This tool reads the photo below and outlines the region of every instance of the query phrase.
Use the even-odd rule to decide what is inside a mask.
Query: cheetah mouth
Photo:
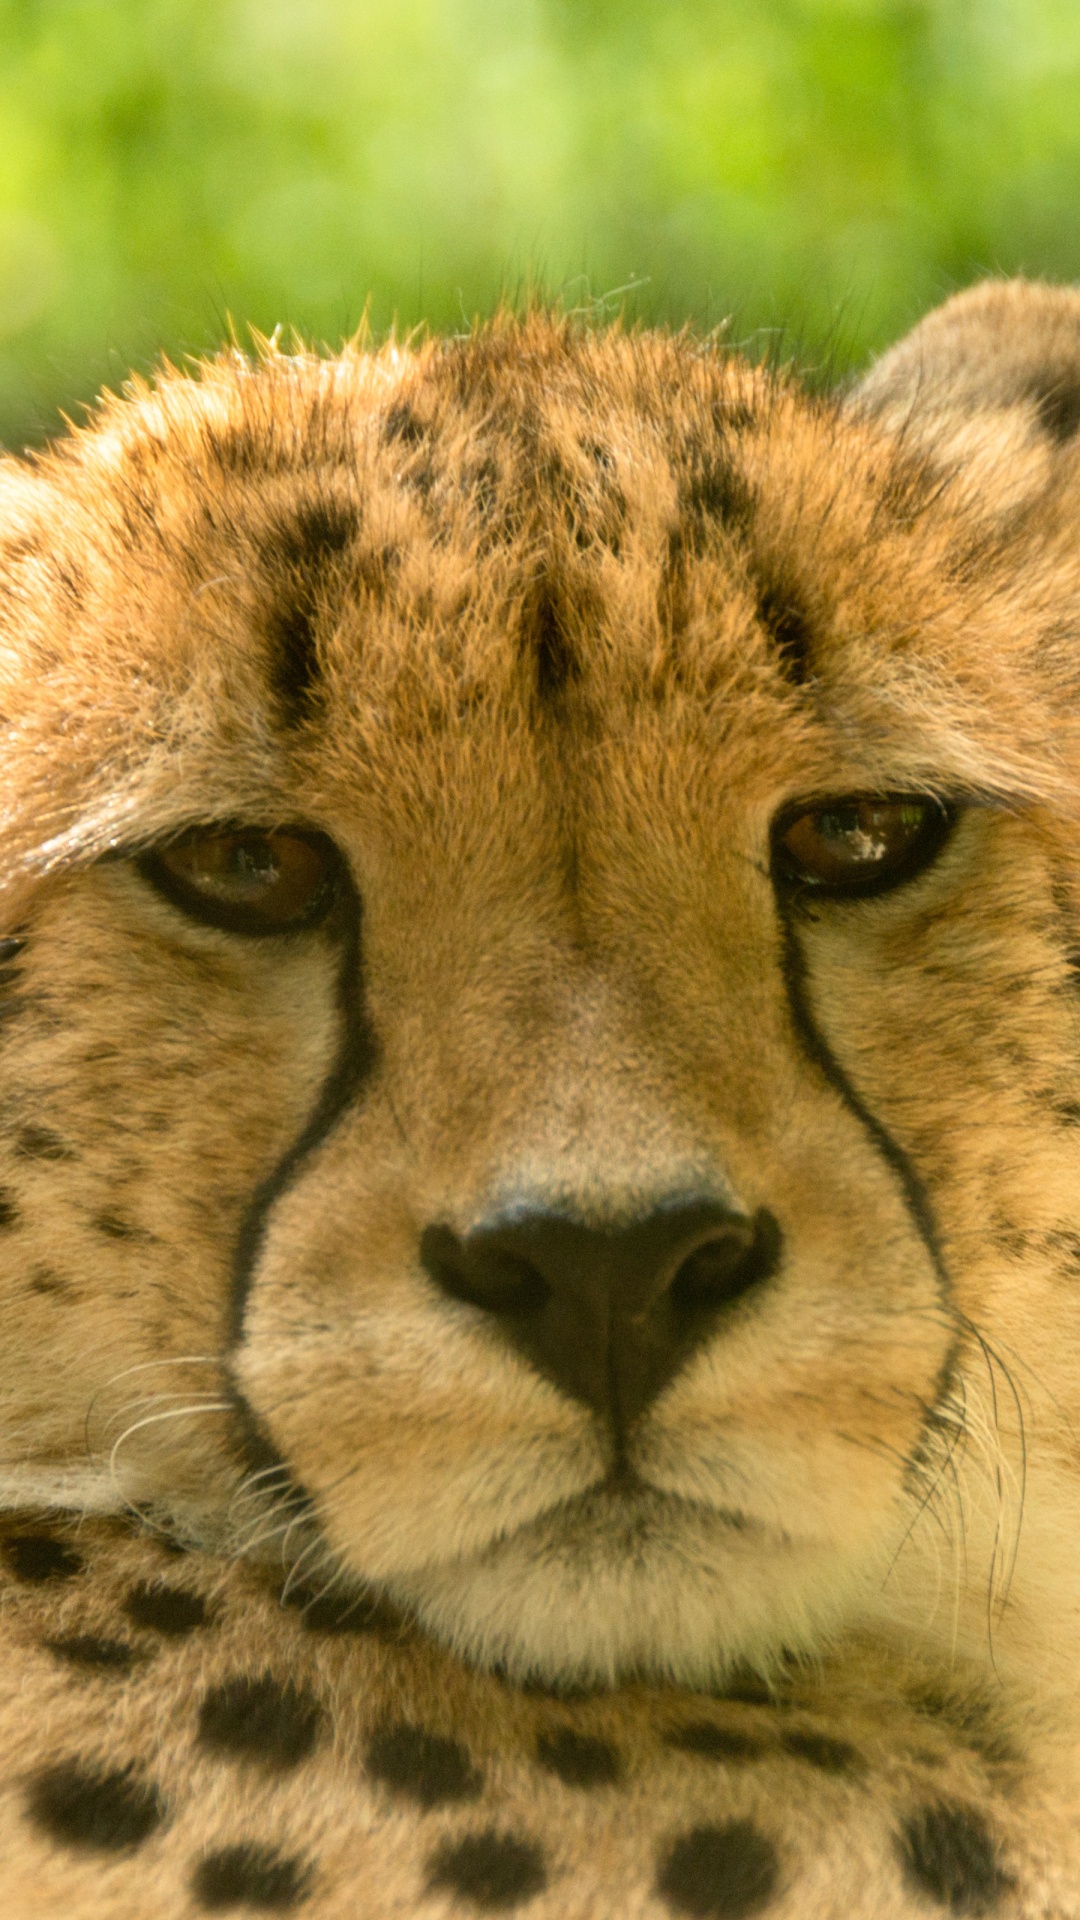
[[[699,1685],[716,1683],[741,1663],[771,1672],[783,1648],[803,1646],[809,1623],[828,1607],[807,1606],[807,1575],[821,1594],[830,1586],[826,1554],[739,1510],[719,1508],[648,1486],[619,1473],[548,1509],[472,1554],[380,1581],[382,1599],[472,1666],[497,1669],[518,1683],[612,1685],[633,1678]]]
[[[552,1568],[558,1584],[564,1579],[587,1582],[595,1571],[632,1579],[647,1575],[693,1549],[691,1543],[707,1541],[721,1553],[738,1541],[740,1549],[782,1550],[799,1546],[790,1536],[739,1509],[727,1508],[653,1486],[631,1472],[616,1471],[584,1490],[552,1504],[530,1518],[494,1535],[486,1544],[459,1558],[418,1570],[419,1579],[467,1569],[495,1572],[523,1557]],[[387,1590],[399,1584],[391,1574]]]
[[[629,1461],[619,1457],[605,1477],[583,1492],[559,1502],[536,1517],[529,1526],[557,1524],[563,1515],[571,1530],[583,1520],[596,1525],[623,1528],[635,1522],[647,1527],[662,1515],[674,1522],[680,1516],[704,1518],[712,1525],[739,1533],[764,1533],[764,1525],[742,1510],[713,1504],[657,1486],[641,1475]]]

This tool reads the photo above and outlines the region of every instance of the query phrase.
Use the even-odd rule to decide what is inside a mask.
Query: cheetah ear
[[[885,353],[851,392],[849,405],[912,442],[937,463],[962,470],[978,489],[988,484],[999,510],[1022,505],[1052,483],[1064,458],[1071,462],[1080,447],[1080,289],[1015,279],[983,282],[956,295],[925,317],[910,334]]]

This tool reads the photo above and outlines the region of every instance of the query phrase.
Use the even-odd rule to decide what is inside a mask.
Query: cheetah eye
[[[780,883],[825,895],[855,897],[885,891],[911,878],[928,866],[940,851],[954,824],[955,810],[930,797],[914,795],[876,796],[850,795],[824,801],[813,807],[785,810],[773,828],[773,874]]]
[[[334,899],[338,857],[331,843],[322,835],[304,830],[209,826],[194,828],[139,858],[139,868],[152,885],[193,918],[228,931],[251,935],[283,933],[312,927],[326,915]]]

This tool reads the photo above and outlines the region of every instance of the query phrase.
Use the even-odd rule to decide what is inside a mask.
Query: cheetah
[[[1055,1920],[1080,1917],[1080,1588],[1074,1288],[1080,1281],[1080,1085],[1076,472],[1080,305],[1070,293],[1005,283],[947,303],[847,396],[823,396],[691,334],[601,332],[540,312],[454,338],[320,356],[266,344],[134,386],[40,456],[0,468],[4,781],[0,1195],[3,1277],[1,1886],[13,1920],[191,1920],[210,1912],[429,1920],[520,1910],[532,1920],[912,1920],[936,1914]]]

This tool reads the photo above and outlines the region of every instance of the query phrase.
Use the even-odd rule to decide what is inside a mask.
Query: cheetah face
[[[269,1539],[313,1585],[374,1586],[471,1659],[550,1679],[605,1679],[630,1670],[702,1681],[820,1644],[843,1623],[938,1632],[941,1540],[962,1510],[971,1572],[945,1630],[984,1632],[988,1583],[1010,1546],[998,1496],[1021,1438],[1002,1354],[1030,1349],[1007,1279],[1019,1239],[1028,1251],[1027,1304],[1050,1299],[1074,1244],[1076,1002],[1067,927],[1074,858],[1045,791],[1060,774],[1059,720],[1042,684],[1055,610],[994,590],[995,570],[1022,565],[869,427],[683,342],[582,339],[539,321],[521,333],[374,360],[231,362],[114,411],[44,473],[25,512],[53,542],[23,593],[19,747],[27,818],[9,1041],[11,1203],[24,1246],[11,1295],[18,1350],[50,1357],[12,1385],[43,1473],[182,1513],[204,1537]],[[1075,1332],[1061,1326],[1039,1380],[1074,1365]],[[40,750],[63,714],[70,748],[43,782]],[[151,1370],[133,1416],[114,1383]]]

